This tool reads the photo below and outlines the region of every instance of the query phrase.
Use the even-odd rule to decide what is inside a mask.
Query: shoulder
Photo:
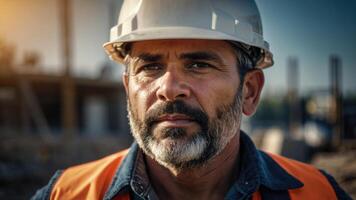
[[[58,171],[51,179],[49,183],[44,187],[38,191],[32,199],[59,199],[57,198],[66,199],[73,199],[87,197],[91,196],[92,197],[102,197],[106,191],[107,188],[111,182],[120,164],[126,155],[129,149],[110,155],[98,160],[75,166],[74,166],[62,171]]]
[[[317,184],[320,188],[320,186],[329,188],[330,186],[327,179],[318,169],[311,165],[294,160],[281,156],[269,153],[266,153],[275,161],[285,170],[290,174],[295,177],[302,182],[303,182],[305,186],[311,186]]]
[[[294,176],[300,178],[298,177],[303,177],[306,175],[310,176],[310,175],[318,177],[321,175],[322,175],[319,171],[318,169],[311,165],[301,162],[291,159],[278,155],[270,153],[265,153],[269,156],[283,168],[289,173]]]
[[[68,178],[69,182],[71,180],[82,180],[89,177],[96,177],[102,174],[102,173],[106,173],[113,170],[116,171],[117,168],[125,156],[127,154],[128,150],[124,150],[119,152],[94,161],[79,165],[71,167],[65,170],[61,176],[58,181]]]
[[[55,173],[51,178],[47,185],[46,185],[40,189],[36,191],[35,195],[30,199],[33,200],[46,200],[50,198],[52,187],[53,189],[53,186],[56,182],[58,178],[59,178],[63,171],[61,170],[59,170],[55,172]]]
[[[75,198],[86,199],[87,197],[91,197],[94,199],[98,199],[103,196],[112,180],[121,162],[129,150],[125,150],[106,157],[99,160],[76,166],[71,167],[64,171],[57,181],[52,190],[51,197],[60,196],[65,199],[77,199]]]
[[[322,185],[328,187],[328,182],[324,175],[316,168],[314,166],[294,160],[278,155],[261,151],[259,152],[261,159],[264,164],[263,171],[268,170],[269,174],[268,179],[277,179],[281,182],[285,182],[285,184],[290,183],[287,181],[292,179],[297,180],[302,184],[298,184],[299,186],[303,185],[304,188],[310,185]],[[294,188],[298,188],[295,184]]]
[[[323,195],[326,197],[333,197],[339,199],[351,199],[341,188],[333,178],[332,176],[321,170],[311,165],[304,163],[291,159],[278,155],[270,153],[265,153],[270,157],[289,174],[296,178],[304,184],[302,188],[291,191],[290,193],[292,196],[297,194],[301,192],[301,190],[305,190],[310,191],[309,195],[316,195],[314,194]]]

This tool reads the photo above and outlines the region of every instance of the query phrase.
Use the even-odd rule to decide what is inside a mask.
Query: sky
[[[265,70],[266,80],[265,93],[276,93],[285,92],[288,84],[287,73],[287,61],[290,56],[298,59],[300,75],[299,85],[302,93],[318,90],[327,89],[330,81],[329,68],[329,56],[336,54],[342,59],[343,80],[342,85],[345,92],[356,91],[356,85],[353,80],[356,75],[356,0],[300,0],[296,1],[276,0],[255,0],[260,10],[263,25],[265,40],[269,42],[275,61],[275,66]],[[35,51],[41,53],[41,64],[43,70],[49,72],[59,72],[63,69],[62,64],[59,15],[57,0],[0,0],[0,38],[16,46],[18,51],[16,59],[21,60],[24,51]],[[95,77],[99,72],[102,65],[109,61],[102,48],[102,44],[108,41],[109,30],[121,1],[101,0],[72,0],[72,30],[73,70],[76,75]],[[116,70],[117,76],[120,70]]]
[[[260,10],[266,40],[270,43],[273,54],[274,52],[275,64],[272,68],[265,70],[266,78],[266,87],[268,91],[281,90],[285,90],[288,79],[286,77],[287,61],[288,57],[297,57],[300,69],[300,87],[302,91],[316,90],[329,87],[329,56],[333,54],[337,55],[342,59],[343,81],[343,87],[345,92],[350,91],[356,91],[356,84],[354,80],[356,76],[356,0],[300,0],[296,1],[276,0],[256,0],[258,6]]]

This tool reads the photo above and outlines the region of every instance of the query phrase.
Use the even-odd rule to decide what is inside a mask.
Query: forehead
[[[136,56],[143,53],[158,54],[166,55],[173,54],[178,55],[183,53],[196,52],[213,52],[224,59],[229,59],[234,58],[234,50],[228,42],[220,40],[203,40],[193,39],[189,40],[173,39],[171,40],[160,40],[140,41],[132,43],[131,50],[131,56],[135,57]]]

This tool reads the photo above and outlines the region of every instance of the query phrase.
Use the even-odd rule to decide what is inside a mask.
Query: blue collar
[[[232,186],[227,194],[225,199],[237,199],[238,196],[240,199],[244,199],[249,196],[250,196],[260,188],[261,185],[271,190],[286,190],[299,188],[305,185],[287,172],[273,160],[270,156],[263,152],[257,149],[251,140],[248,135],[241,131],[240,138],[240,161],[241,165],[237,180],[233,186]]]
[[[109,200],[114,199],[115,196],[121,193],[122,193],[126,192],[130,190],[130,183],[132,179],[133,181],[133,170],[135,166],[135,163],[139,148],[136,142],[135,142],[131,145],[130,149],[128,153],[122,162],[115,175],[112,182],[103,199],[105,200]]]
[[[288,173],[281,167],[267,154],[261,151],[257,150],[250,138],[241,130],[240,139],[240,163],[241,163],[239,175],[235,183],[230,189],[226,196],[226,200],[231,198],[236,199],[236,197],[244,198],[253,194],[261,185],[271,190],[283,190],[294,189],[302,187],[303,183]],[[135,168],[137,155],[139,152],[139,148],[137,144],[133,143],[128,154],[126,156],[116,173],[114,177],[111,185],[105,195],[104,200],[112,200],[116,195],[130,191],[134,192],[138,195],[143,197],[148,193],[144,191],[139,192],[133,187],[133,183],[138,179],[132,175]]]

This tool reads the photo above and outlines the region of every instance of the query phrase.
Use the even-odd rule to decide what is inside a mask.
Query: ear
[[[259,102],[260,96],[264,83],[264,75],[261,69],[256,69],[251,71],[250,71],[245,75],[243,91],[243,110],[242,110],[245,115],[250,116],[254,114],[257,108]]]
[[[127,73],[128,72],[124,72],[122,75],[122,80],[125,90],[127,96],[128,94],[128,89],[129,77]]]

